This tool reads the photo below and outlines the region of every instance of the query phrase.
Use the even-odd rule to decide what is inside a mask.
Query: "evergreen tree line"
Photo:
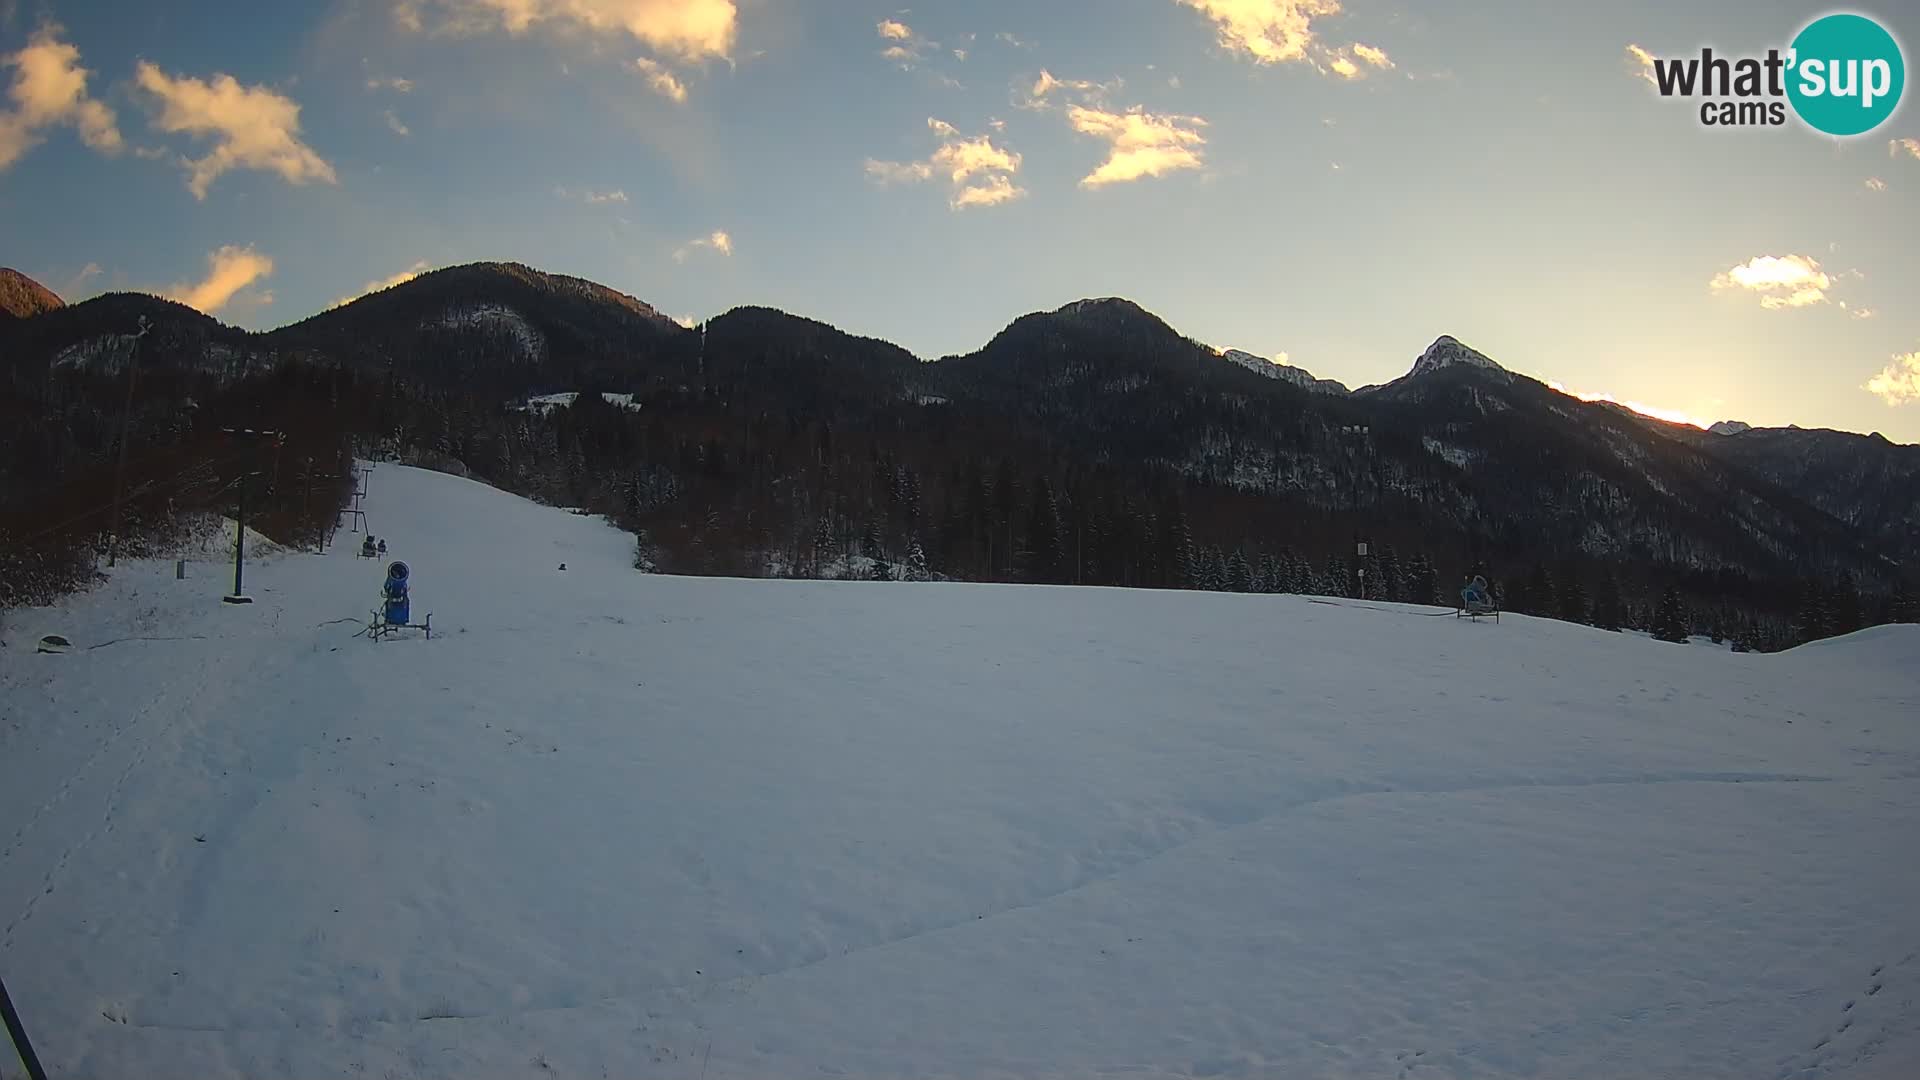
[[[1467,573],[1486,570],[1507,610],[1680,640],[1699,634],[1754,649],[1775,649],[1884,620],[1914,618],[1910,586],[1870,596],[1849,580],[1781,584],[1730,572],[1692,576],[1654,565],[1551,554],[1540,539],[1526,564],[1469,536],[1425,530],[1413,503],[1400,512],[1382,496],[1366,514],[1244,489],[1155,462],[1055,445],[1041,429],[1001,426],[988,415],[930,407],[910,426],[856,394],[779,407],[750,380],[663,383],[625,405],[586,391],[569,407],[545,409],[503,400],[499,390],[294,358],[248,374],[146,373],[130,415],[118,372],[57,372],[11,383],[7,485],[0,494],[0,548],[15,585],[0,603],[34,602],[84,581],[101,551],[104,522],[96,516],[46,537],[44,524],[109,501],[121,423],[129,424],[128,535],[160,537],[170,516],[201,508],[230,512],[238,470],[219,426],[285,427],[290,438],[256,480],[258,521],[275,537],[307,545],[328,528],[344,494],[349,450],[459,471],[546,503],[598,512],[636,535],[635,565],[663,573],[1018,582],[1325,595],[1451,606]],[[1391,536],[1360,560],[1351,541],[1361,532]]]
[[[352,445],[357,417],[349,402],[329,392],[334,380],[326,370],[295,364],[235,378],[161,371],[152,373],[130,398],[125,372],[60,371],[26,395],[17,381],[0,389],[0,409],[8,420],[0,432],[0,609],[49,602],[94,580],[106,561],[165,555],[211,524],[210,518],[235,515],[244,485],[249,527],[290,546],[311,549],[331,533],[351,485]],[[247,439],[226,429],[276,430],[276,439]]]

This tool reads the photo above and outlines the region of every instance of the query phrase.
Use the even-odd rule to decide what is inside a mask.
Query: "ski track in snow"
[[[433,642],[353,640],[378,574],[343,548],[249,566],[253,609],[223,609],[215,569],[178,584],[166,566],[131,564],[97,594],[13,620],[0,678],[0,847],[0,965],[56,1075],[249,1076],[787,1075],[890,1076],[1706,1076],[1891,1080],[1920,1070],[1920,873],[1904,855],[1920,819],[1920,682],[1899,667],[1920,638],[1896,627],[1775,657],[1736,656],[1513,617],[1495,627],[1278,598],[969,586],[703,581],[634,575],[628,537],[440,474],[381,466],[369,486],[373,527],[416,567],[416,610],[439,610]],[[76,640],[66,657],[31,653],[42,624]]]
[[[1219,828],[1147,855],[1121,868],[1085,878],[1066,888],[961,921],[943,923],[835,953],[824,954],[776,969],[749,972],[722,980],[709,980],[656,987],[649,992],[676,995],[726,984],[744,984],[772,978],[867,951],[881,949],[1043,905],[1086,888],[1121,877],[1134,868],[1189,845],[1214,838],[1221,832],[1265,823],[1294,812],[1337,800],[1403,795],[1439,795],[1489,793],[1527,789],[1577,789],[1585,787],[1707,783],[1713,784],[1825,782],[1828,777],[1761,774],[1679,774],[1675,775],[1559,782],[1519,781],[1481,786],[1408,789],[1383,788],[1343,793],[1292,804],[1253,821],[1221,824]],[[539,1002],[505,1011],[460,1011],[418,1016],[417,1022],[441,1020],[495,1020],[527,1014],[559,1012],[603,1005],[644,995],[636,992],[562,1004]],[[241,1031],[276,1032],[283,1028],[231,1028],[170,1025],[129,1020],[132,1026],[163,1031],[225,1032]],[[363,1018],[362,1023],[389,1023],[375,1018]]]

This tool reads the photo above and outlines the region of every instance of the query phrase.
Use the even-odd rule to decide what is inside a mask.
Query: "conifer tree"
[[[1577,573],[1571,566],[1563,570],[1559,583],[1558,617],[1565,621],[1578,624],[1589,624],[1592,620],[1592,614],[1586,590]]]
[[[1602,630],[1618,632],[1626,622],[1627,615],[1616,575],[1609,569],[1603,573],[1597,588],[1592,609],[1592,624]]]
[[[1253,573],[1244,549],[1238,549],[1235,553],[1227,568],[1225,588],[1229,591],[1239,593],[1253,592]]]
[[[1657,640],[1685,644],[1688,639],[1688,627],[1677,587],[1669,585],[1664,592],[1654,616],[1653,634]]]
[[[1844,574],[1832,595],[1830,633],[1835,636],[1853,633],[1863,627],[1860,596],[1853,575]]]
[[[929,581],[931,576],[926,554],[920,539],[916,536],[911,540],[906,562],[907,580],[917,582]]]

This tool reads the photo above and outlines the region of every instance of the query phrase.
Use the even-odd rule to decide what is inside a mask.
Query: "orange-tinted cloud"
[[[1890,406],[1901,406],[1920,401],[1920,350],[1910,353],[1894,356],[1891,363],[1864,384],[1863,389],[1873,394]]]
[[[1138,107],[1119,113],[1077,105],[1068,108],[1068,120],[1076,131],[1105,140],[1109,146],[1109,158],[1080,182],[1085,187],[1093,188],[1202,167],[1205,139],[1197,129],[1207,125],[1200,117],[1154,115]]]
[[[730,257],[733,253],[734,248],[732,239],[729,233],[723,230],[716,230],[707,236],[696,239],[676,250],[674,256],[675,262],[684,261],[695,252],[703,249],[713,251],[722,256]]]
[[[1316,37],[1312,23],[1315,18],[1339,14],[1342,10],[1339,0],[1175,0],[1180,4],[1203,12],[1215,25],[1223,48],[1248,55],[1258,63],[1267,64],[1306,60]]]
[[[1658,86],[1654,73],[1655,57],[1645,49],[1636,44],[1629,43],[1625,50],[1632,63],[1635,77],[1643,80],[1651,86]]]
[[[1013,181],[1023,163],[1022,155],[994,144],[991,136],[965,137],[950,123],[931,117],[926,124],[942,143],[927,159],[908,162],[869,160],[865,167],[868,175],[882,184],[894,183],[909,184],[929,180],[937,175],[946,176],[953,188],[949,208],[959,210],[999,205],[1024,196],[1027,192]]]
[[[1808,307],[1826,303],[1834,280],[1815,259],[1792,254],[1785,256],[1759,256],[1718,275],[1710,283],[1715,290],[1744,289],[1760,294],[1761,307],[1770,310]]]
[[[627,34],[659,52],[688,60],[723,59],[730,55],[738,31],[738,10],[733,0],[426,0],[447,12],[447,25],[451,30],[473,32],[497,26],[511,34],[525,33],[538,24],[549,23],[593,32]],[[417,4],[413,23],[420,23]]]
[[[247,168],[273,172],[294,186],[313,182],[336,183],[334,168],[300,139],[299,105],[289,98],[263,86],[244,86],[228,74],[216,74],[210,82],[190,77],[171,77],[149,61],[141,61],[136,68],[136,83],[161,106],[153,124],[162,131],[210,139],[215,143],[210,153],[199,159],[183,159],[189,170],[189,188],[197,198],[204,198],[212,182],[230,169]]]
[[[51,126],[69,125],[75,128],[84,144],[103,153],[118,153],[124,145],[112,109],[89,96],[87,84],[92,73],[79,65],[79,49],[61,40],[59,27],[48,25],[36,32],[24,48],[0,58],[0,66],[13,68],[13,78],[7,94],[11,107],[0,111],[0,172],[6,169],[40,141],[39,132]]]
[[[642,56],[634,61],[637,67],[645,77],[650,88],[655,92],[678,104],[686,103],[689,95],[686,85],[672,72],[656,61]]]
[[[214,314],[234,300],[235,296],[255,282],[273,274],[274,264],[271,258],[258,253],[250,246],[226,245],[208,255],[208,274],[198,282],[174,284],[168,293],[173,299],[208,314]],[[271,293],[257,298],[258,302],[271,302]]]

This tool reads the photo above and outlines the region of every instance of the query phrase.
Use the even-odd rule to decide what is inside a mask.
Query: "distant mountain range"
[[[1356,390],[1247,353],[1201,345],[1127,299],[1091,299],[1019,317],[976,352],[927,362],[896,346],[768,308],[738,308],[692,329],[609,287],[505,262],[444,268],[274,331],[248,334],[166,299],[119,292],[67,306],[19,275],[0,276],[12,319],[0,320],[0,355],[22,393],[60,372],[110,376],[126,358],[125,337],[143,316],[153,327],[141,346],[141,368],[230,380],[295,362],[402,380],[433,396],[439,445],[485,476],[500,452],[477,442],[544,414],[510,410],[533,394],[622,394],[638,423],[718,440],[706,453],[765,460],[753,483],[819,488],[777,512],[798,521],[843,497],[838,480],[800,472],[773,431],[831,430],[835,439],[861,438],[882,458],[922,459],[952,470],[1010,460],[1024,493],[1110,474],[1130,498],[1181,498],[1194,508],[1194,531],[1225,550],[1286,548],[1316,558],[1349,550],[1356,533],[1429,553],[1437,565],[1489,559],[1511,566],[1570,563],[1648,581],[1683,578],[1700,594],[1790,591],[1796,581],[1850,576],[1865,590],[1887,589],[1920,559],[1920,448],[1836,431],[1749,428],[1728,422],[1708,432],[1562,394],[1445,335],[1419,354],[1401,379]],[[1012,553],[980,540],[976,561],[1013,567]]]

